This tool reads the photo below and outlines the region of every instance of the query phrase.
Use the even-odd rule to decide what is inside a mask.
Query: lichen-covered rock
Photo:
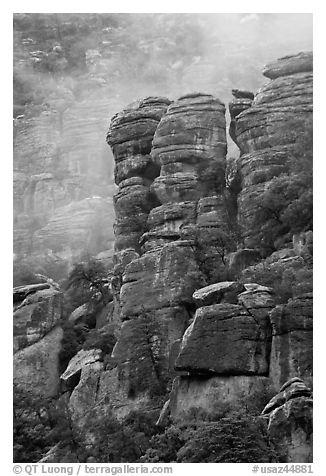
[[[134,260],[126,267],[120,294],[120,300],[122,316],[123,319],[128,319],[138,315],[145,311],[166,307],[175,306],[187,303],[192,303],[192,295],[197,286],[198,288],[203,279],[196,263],[192,242],[186,241],[177,241],[168,244],[162,247],[146,253],[139,258]]]
[[[55,327],[62,317],[63,303],[63,293],[52,287],[44,284],[27,286],[14,289],[14,298],[16,301],[16,309],[13,316],[14,324],[14,352],[38,341],[53,328]],[[17,299],[23,298],[23,299],[17,307]]]
[[[25,348],[20,350],[14,354],[13,365],[14,382],[21,390],[34,394],[38,397],[53,397],[57,395],[59,391],[60,380],[59,367],[59,354],[61,347],[61,341],[63,334],[62,328],[57,326],[53,329],[39,341]]]
[[[270,314],[273,335],[271,353],[270,376],[276,387],[280,387],[289,379],[297,376],[304,379],[311,378],[312,374],[313,362],[312,346],[313,338],[313,316],[312,295],[307,294],[294,299],[290,299],[287,304],[277,306]]]
[[[202,307],[197,310],[194,321],[186,332],[184,336],[180,352],[175,365],[176,370],[185,370],[193,374],[246,375],[267,375],[269,366],[270,338],[269,326],[264,317],[254,316],[241,305],[225,303]]]

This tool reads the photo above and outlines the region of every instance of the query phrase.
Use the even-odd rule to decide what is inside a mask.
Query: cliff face
[[[299,38],[286,25],[287,16],[257,17],[247,24],[245,14],[226,15],[222,21],[217,15],[159,14],[135,15],[123,14],[21,14],[14,14],[14,250],[18,269],[21,264],[60,280],[67,272],[72,261],[77,261],[82,253],[95,254],[113,246],[112,221],[113,207],[105,200],[113,195],[113,158],[103,139],[110,117],[128,103],[145,94],[158,94],[178,97],[182,92],[193,91],[198,87],[227,101],[230,95],[228,91],[239,81],[255,89],[262,83],[258,73],[261,63],[285,51],[307,47],[308,38],[306,34]],[[58,216],[66,228],[69,221],[70,206],[79,209],[79,220],[70,225],[71,235],[78,235],[88,242],[84,229],[91,226],[88,207],[84,208],[84,198],[103,198],[102,208],[107,207],[107,215],[98,231],[97,244],[77,244],[62,236]],[[264,41],[257,41],[255,35],[260,35],[261,28],[265,32]],[[64,252],[57,249],[61,239],[66,243]],[[195,178],[188,176],[183,186],[187,187]],[[121,164],[117,174],[118,182],[124,173]],[[282,40],[284,29],[289,40],[285,45]],[[157,187],[166,180],[162,175]],[[102,235],[107,237],[107,243],[100,239]],[[306,29],[307,19],[302,20]]]
[[[52,15],[45,15],[37,19],[32,15],[19,14],[14,17],[15,29],[14,33],[15,51],[14,86],[15,90],[14,119],[14,241],[15,263],[18,267],[25,263],[30,269],[59,280],[65,277],[73,262],[77,261],[85,253],[92,255],[113,247],[113,211],[112,196],[114,192],[112,156],[104,141],[108,119],[120,105],[119,100],[112,97],[111,89],[102,77],[104,73],[89,50],[77,49],[78,38],[84,27],[84,34],[90,35],[91,28],[86,29],[82,18],[74,25]],[[74,59],[69,48],[76,49]]]
[[[94,419],[113,414],[120,421],[133,412],[160,410],[165,400],[159,421],[186,422],[191,414],[198,420],[214,420],[219,408],[260,410],[272,439],[280,432],[285,449],[282,461],[311,462],[311,391],[308,387],[312,377],[312,302],[311,283],[312,237],[309,203],[302,212],[303,190],[310,179],[309,133],[312,108],[312,54],[302,54],[283,58],[265,68],[264,74],[272,80],[255,94],[247,91],[233,90],[234,99],[230,106],[230,134],[241,150],[233,177],[226,159],[227,149],[225,106],[217,97],[203,93],[187,94],[174,101],[161,97],[148,97],[132,104],[112,118],[107,138],[115,160],[114,178],[118,189],[112,198],[115,211],[113,273],[111,284],[113,300],[108,311],[117,339],[111,354],[97,346],[77,352],[60,378],[67,386],[68,409],[74,423],[89,446],[93,436],[89,428]],[[89,198],[80,196],[70,204],[71,197],[62,192],[62,202],[35,236],[40,246],[67,257],[72,249],[80,249],[87,238],[89,249],[109,248],[107,208],[111,202],[105,196]],[[22,362],[20,352],[28,352],[57,330],[57,315],[52,309],[60,302],[59,291],[34,289],[27,291],[17,289],[17,361]],[[33,194],[48,190],[54,179],[40,167]],[[274,186],[279,191],[290,189],[292,194],[285,195],[285,207],[274,200],[271,217],[266,211],[266,203],[276,196]],[[98,319],[98,332],[107,329],[109,318]],[[35,326],[40,307],[48,317]],[[24,176],[18,176],[19,190],[24,190]],[[38,214],[43,217],[48,211],[38,205]],[[68,214],[74,231],[67,230]],[[294,227],[293,215],[300,217]]]
[[[14,356],[13,360],[14,376],[14,383],[19,389],[37,396],[54,397],[58,395],[60,383],[59,364],[59,354],[63,332],[59,322],[62,318],[63,300],[63,295],[55,284],[50,282],[45,282],[38,284],[14,288],[14,313],[13,317],[14,327]]]
[[[235,135],[236,141],[240,148],[241,154],[239,161],[242,184],[242,190],[238,198],[238,214],[240,225],[246,246],[251,247],[259,246],[261,238],[257,225],[257,209],[262,206],[261,198],[274,178],[283,174],[293,175],[298,172],[295,168],[295,162],[300,160],[300,152],[298,146],[300,139],[311,126],[312,122],[312,55],[308,53],[301,53],[295,56],[285,57],[265,67],[263,74],[272,80],[259,90],[255,96],[251,105],[241,112],[234,110],[234,102],[231,106],[231,115],[235,115]],[[305,148],[307,141],[303,141],[299,147]]]
[[[231,133],[242,151],[239,161],[241,190],[238,196],[237,218],[230,203],[230,192],[225,183],[226,150],[224,106],[217,98],[202,94],[184,96],[168,106],[156,128],[151,147],[151,171],[154,163],[158,168],[151,178],[138,168],[138,179],[128,178],[133,187],[144,187],[144,179],[150,186],[151,197],[142,201],[141,214],[141,227],[129,231],[131,240],[124,240],[124,252],[120,243],[120,228],[116,228],[116,259],[120,261],[115,270],[121,284],[117,289],[118,316],[124,321],[118,341],[112,355],[118,387],[124,390],[112,406],[118,412],[150,404],[150,389],[160,384],[168,391],[175,372],[181,374],[174,379],[169,402],[164,408],[175,421],[186,416],[187,412],[196,408],[210,413],[216,409],[217,402],[235,405],[280,388],[289,378],[300,377],[310,380],[312,369],[311,294],[297,292],[286,304],[277,305],[277,291],[258,282],[222,280],[228,271],[246,268],[242,275],[248,279],[258,268],[247,266],[262,259],[266,252],[257,241],[254,206],[269,182],[282,174],[294,175],[293,162],[297,152],[292,136],[286,127],[299,117],[300,128],[295,131],[299,136],[304,133],[311,118],[311,54],[300,54],[295,57],[284,58],[265,68],[264,74],[274,79],[255,95],[246,91],[233,90],[235,98],[231,106]],[[265,261],[275,272],[306,269],[297,246],[277,252]],[[238,221],[243,241],[232,241],[232,225]],[[129,133],[135,146],[134,132],[139,133],[137,145],[142,143],[143,130],[130,127]],[[133,164],[139,149],[130,149],[125,164]],[[114,117],[108,137],[111,145],[116,122]],[[140,382],[151,374],[150,381],[142,388]],[[121,258],[128,251],[130,257],[122,264]],[[119,151],[113,149],[119,167]],[[130,204],[137,204],[130,193]],[[117,218],[121,211],[116,201]],[[120,181],[120,188],[124,189],[124,181]],[[128,191],[124,196],[128,205]],[[128,342],[128,352],[124,351]]]

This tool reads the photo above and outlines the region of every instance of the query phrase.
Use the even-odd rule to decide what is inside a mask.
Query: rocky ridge
[[[311,230],[292,236],[292,242],[267,257],[257,243],[257,232],[252,221],[255,211],[251,208],[253,193],[257,198],[270,180],[289,169],[288,155],[295,158],[296,151],[289,135],[280,133],[280,127],[300,115],[302,128],[311,115],[311,77],[309,54],[301,54],[266,67],[266,75],[273,79],[254,96],[249,91],[233,90],[234,100],[230,108],[232,122],[230,131],[240,148],[240,176],[241,190],[238,195],[238,210],[230,205],[230,189],[226,182],[226,126],[224,105],[211,95],[200,93],[186,95],[173,102],[165,98],[149,97],[130,106],[113,117],[107,139],[115,158],[115,181],[119,188],[114,197],[116,215],[114,265],[112,283],[113,302],[108,312],[115,323],[117,340],[111,354],[107,355],[98,348],[78,352],[61,375],[61,381],[68,383],[68,407],[74,423],[84,433],[85,441],[92,441],[86,427],[94,418],[111,412],[121,421],[133,411],[159,410],[166,398],[158,423],[187,421],[189,413],[214,418],[217,408],[265,405],[272,394],[280,391],[263,410],[263,418],[268,420],[268,430],[272,438],[280,431],[285,448],[284,461],[311,462],[311,393],[304,382],[310,383],[312,375],[312,293],[292,282],[292,295],[280,302],[276,278],[270,286],[256,277],[263,276],[262,269],[283,281],[294,275],[309,275],[312,247]],[[30,290],[17,290],[18,312],[31,306],[48,298],[49,288],[37,287]],[[239,222],[244,242],[234,237],[232,226]],[[49,317],[49,326],[37,330],[38,339],[54,325]],[[303,428],[297,429],[296,420],[304,418]],[[22,333],[28,334],[28,325],[21,324]],[[33,322],[33,309],[25,320]],[[98,327],[103,329],[107,324],[105,317]]]

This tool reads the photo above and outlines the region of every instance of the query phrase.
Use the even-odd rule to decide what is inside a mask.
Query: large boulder
[[[245,288],[242,283],[237,282],[233,281],[226,281],[213,284],[197,290],[193,293],[193,298],[195,302],[198,307],[207,306],[214,304],[219,304],[224,297],[224,301],[226,296],[231,296],[236,298],[237,295],[243,291],[245,291]]]
[[[196,311],[195,319],[184,335],[180,352],[175,365],[176,370],[187,370],[190,374],[247,375],[267,375],[269,366],[270,338],[271,340],[269,325],[264,316],[254,316],[241,305],[225,303],[202,307]]]

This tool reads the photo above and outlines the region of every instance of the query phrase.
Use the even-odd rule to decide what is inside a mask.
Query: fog
[[[201,89],[220,95],[222,99],[229,98],[232,87],[256,89],[264,82],[260,72],[264,64],[281,56],[312,48],[312,14],[232,14],[16,14],[14,24],[14,66],[17,77],[26,80],[26,88],[31,89],[37,103],[44,91],[51,95],[57,84],[61,92],[57,91],[57,97],[67,101],[63,91],[68,88],[72,93],[70,100],[81,98],[85,92],[89,93],[90,84],[85,83],[85,76],[95,77],[111,89],[113,99],[117,99],[123,104],[148,95],[170,95],[172,99],[190,90]],[[98,81],[97,86],[99,98],[102,92]],[[20,92],[15,88],[16,96]]]
[[[105,142],[105,137],[112,115],[136,100],[152,95],[162,95],[174,99],[188,92],[198,91],[211,93],[227,103],[231,98],[231,88],[247,89],[255,92],[268,80],[260,74],[265,64],[282,56],[312,49],[312,14],[261,14],[249,13],[227,14],[44,14],[40,13],[22,14],[14,14],[14,110],[14,169],[19,179],[14,186],[14,209],[16,226],[20,233],[18,254],[27,254],[41,246],[33,239],[39,228],[45,227],[58,208],[75,201],[94,196],[112,196],[114,163],[111,151]],[[32,186],[34,194],[31,198],[30,180],[44,173],[52,174],[42,186]],[[27,251],[22,235],[32,233],[29,240],[32,244]],[[229,140],[229,155],[236,154],[236,147]]]

